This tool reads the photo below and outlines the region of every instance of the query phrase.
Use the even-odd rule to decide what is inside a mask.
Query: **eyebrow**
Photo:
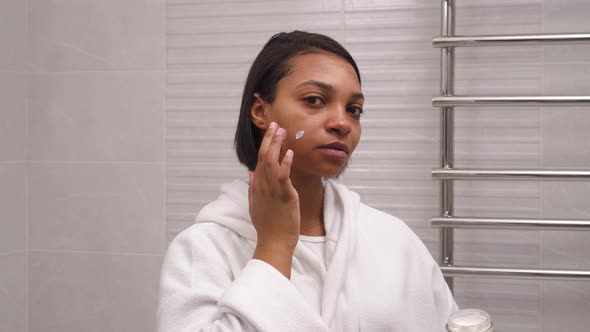
[[[320,88],[329,92],[333,92],[334,91],[334,87],[326,83],[320,81],[314,80],[309,80],[299,84],[296,88],[296,89],[300,88],[300,87],[309,85],[316,86]],[[360,92],[356,92],[351,95],[351,99],[363,99],[364,101],[364,95]]]

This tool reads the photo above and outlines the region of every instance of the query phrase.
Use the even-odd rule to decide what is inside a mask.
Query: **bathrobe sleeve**
[[[423,305],[424,312],[422,313],[424,318],[429,317],[434,324],[434,326],[428,328],[427,331],[445,331],[445,326],[451,314],[459,309],[451,292],[445,280],[439,265],[430,253],[424,244],[413,231],[410,237],[414,238],[416,252],[417,252],[423,262],[425,275],[430,271],[428,280],[431,286],[431,294],[427,297],[433,299],[432,311],[428,311],[429,305]],[[425,304],[431,301],[424,301]]]
[[[435,320],[438,327],[442,326],[443,327],[447,324],[448,320],[452,313],[459,310],[459,309],[451,292],[437,263],[433,260],[434,264],[432,265],[433,275],[433,296],[436,308],[438,308]]]
[[[320,316],[312,310],[303,297],[286,277],[271,265],[261,260],[250,259],[234,280],[230,271],[227,254],[214,243],[206,232],[198,232],[198,224],[179,234],[171,243],[164,259],[161,275],[157,317],[159,332],[202,331],[212,332],[223,331],[229,332],[250,331],[272,332],[281,331],[329,331]]]

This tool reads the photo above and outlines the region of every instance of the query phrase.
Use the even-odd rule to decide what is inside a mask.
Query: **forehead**
[[[311,53],[294,56],[290,61],[292,71],[283,79],[285,84],[296,85],[304,81],[313,80],[323,82],[333,86],[337,89],[344,89],[353,92],[360,92],[360,86],[357,75],[352,65],[342,58],[336,55],[321,52],[323,53]]]

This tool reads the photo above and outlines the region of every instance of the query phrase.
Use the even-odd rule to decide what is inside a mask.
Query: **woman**
[[[442,331],[450,314],[458,309],[437,264],[417,236],[399,219],[361,203],[358,195],[335,180],[345,168],[360,139],[364,98],[361,89],[360,73],[350,54],[337,42],[323,35],[296,31],[274,35],[255,59],[246,82],[235,140],[238,158],[249,170],[249,181],[236,181],[222,186],[220,198],[201,209],[194,225],[180,233],[169,246],[162,269],[158,317],[159,331],[396,331],[425,332]]]

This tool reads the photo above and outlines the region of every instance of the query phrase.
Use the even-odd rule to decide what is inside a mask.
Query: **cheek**
[[[361,134],[361,129],[359,125],[358,131],[357,129],[352,140],[353,148],[353,152],[356,147],[357,147],[360,140]]]
[[[289,132],[287,139],[283,142],[283,149],[285,153],[289,149],[294,150],[295,157],[294,162],[297,164],[309,158],[309,153],[312,148],[309,141],[306,140],[307,131],[298,141],[295,137],[297,130],[293,130],[290,134]]]
[[[297,140],[295,137],[295,132],[289,132],[287,137],[283,143],[283,148],[286,153],[287,148],[293,150],[296,155],[299,153],[303,153],[303,151],[302,147],[301,140]]]
[[[287,131],[287,136],[283,144],[284,147],[292,149],[296,152],[310,143],[311,136],[313,129],[308,126],[305,120],[299,119],[294,117],[285,123]]]

